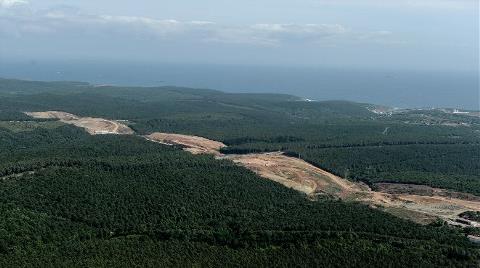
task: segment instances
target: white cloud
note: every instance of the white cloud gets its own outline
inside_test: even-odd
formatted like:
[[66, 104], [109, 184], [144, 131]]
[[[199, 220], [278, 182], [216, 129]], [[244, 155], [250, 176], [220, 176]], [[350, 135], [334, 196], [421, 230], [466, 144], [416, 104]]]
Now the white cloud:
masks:
[[208, 39], [207, 41], [227, 43], [241, 43], [266, 46], [278, 46], [285, 43], [304, 42], [317, 42], [330, 37], [337, 37], [345, 35], [348, 31], [344, 26], [336, 24], [255, 24], [241, 27], [223, 27], [216, 30], [215, 35]]
[[211, 25], [215, 24], [214, 22], [206, 21], [191, 21], [190, 23], [194, 25]]
[[[358, 33], [342, 25], [336, 24], [271, 24], [267, 23], [248, 25], [234, 25], [218, 24], [213, 22], [196, 20], [190, 21], [182, 21], [171, 19], [158, 19], [146, 17], [130, 16], [96, 15], [82, 13], [82, 11], [74, 8], [63, 7], [46, 10], [24, 12], [18, 9], [6, 10], [9, 12], [0, 12], [0, 34], [8, 34], [12, 36], [68, 34], [102, 36], [107, 38], [111, 36], [126, 38], [154, 39], [173, 40], [193, 42], [211, 42], [265, 46], [279, 46], [285, 44], [319, 43], [325, 40], [333, 40], [338, 39], [355, 41], [359, 39], [358, 36], [364, 35], [363, 41], [379, 37], [384, 38], [392, 34], [387, 31], [381, 31], [369, 33]], [[24, 2], [19, 0], [7, 0], [11, 1]], [[3, 4], [6, 0], [0, 0]]]
[[28, 1], [24, 0], [0, 0], [0, 7], [3, 8], [9, 8], [15, 6], [28, 4]]
[[477, 4], [478, 6], [478, 0], [417, 0], [415, 1], [411, 0], [407, 0], [409, 1], [405, 1], [405, 4], [410, 7], [418, 8], [443, 9], [466, 9], [471, 8], [475, 5]]
[[344, 26], [337, 24], [257, 24], [252, 26], [252, 29], [256, 30], [263, 33], [275, 35], [279, 35], [283, 34], [288, 35], [294, 35], [308, 37], [319, 37], [329, 35], [345, 34], [347, 30]]
[[476, 5], [478, 8], [478, 0], [364, 0], [360, 1], [356, 0], [311, 0], [315, 3], [323, 5], [338, 6], [368, 6], [379, 7], [394, 8], [437, 9], [460, 10], [465, 10], [475, 8]]

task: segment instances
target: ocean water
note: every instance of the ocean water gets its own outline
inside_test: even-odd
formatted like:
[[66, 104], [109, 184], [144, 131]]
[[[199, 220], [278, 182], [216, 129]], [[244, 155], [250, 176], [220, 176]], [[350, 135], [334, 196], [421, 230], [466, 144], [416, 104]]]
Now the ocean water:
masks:
[[208, 88], [231, 92], [254, 92], [285, 93], [316, 100], [347, 100], [385, 105], [404, 108], [421, 107], [446, 107], [479, 110], [479, 74], [475, 72], [405, 71], [383, 70], [359, 70], [344, 68], [271, 67], [220, 65], [143, 63], [79, 61], [47, 62], [36, 61], [14, 62], [1, 61], [0, 66], [0, 77], [49, 81], [56, 80], [83, 81], [95, 84], [154, 86], [172, 85], [199, 88]]

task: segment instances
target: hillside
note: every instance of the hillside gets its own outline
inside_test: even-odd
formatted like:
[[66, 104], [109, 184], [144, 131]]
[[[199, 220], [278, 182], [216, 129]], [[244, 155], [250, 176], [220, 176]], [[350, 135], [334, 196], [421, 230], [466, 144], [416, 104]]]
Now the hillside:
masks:
[[[155, 132], [195, 135], [219, 141], [228, 145], [220, 150], [225, 154], [283, 151], [354, 182], [361, 181], [373, 187], [385, 187], [384, 182], [418, 184], [480, 195], [480, 120], [475, 116], [438, 111], [420, 114], [412, 111], [390, 114], [371, 112], [371, 105], [340, 101], [308, 102], [293, 96], [269, 94], [230, 94], [212, 90], [165, 87], [153, 88], [99, 87], [77, 82], [31, 82], [0, 79], [0, 209], [5, 216], [0, 221], [0, 267], [37, 265], [72, 266], [170, 266], [174, 265], [227, 266], [243, 265], [252, 266], [379, 266], [476, 266], [479, 260], [479, 249], [464, 236], [479, 231], [472, 228], [452, 228], [439, 221], [429, 225], [420, 225], [391, 215], [361, 203], [322, 198], [312, 201], [303, 194], [263, 178], [227, 159], [218, 160], [208, 155], [192, 155], [175, 146], [154, 143], [134, 135], [91, 135], [81, 128], [101, 127], [114, 133], [121, 126], [143, 136]], [[60, 123], [51, 113], [46, 119], [32, 118], [24, 112], [63, 111]], [[117, 120], [118, 125], [108, 125], [101, 118]], [[161, 136], [168, 140], [183, 138], [179, 136]]]
[[230, 147], [224, 149], [224, 153], [248, 153], [280, 150], [299, 155], [307, 161], [343, 177], [368, 183], [390, 182], [415, 183], [467, 192], [480, 195], [480, 160], [480, 117], [467, 114], [456, 114], [442, 110], [409, 110], [392, 113], [378, 113], [371, 105], [339, 101], [307, 102], [293, 96], [270, 94], [230, 94], [217, 91], [171, 87], [147, 88], [132, 88], [98, 87], [75, 82], [38, 82], [39, 93], [33, 94], [36, 83], [16, 80], [0, 80], [0, 94], [9, 95], [0, 99], [1, 110], [0, 119], [5, 121], [18, 120], [31, 120], [22, 112], [62, 111], [82, 116], [127, 120], [130, 127], [139, 134], [148, 134], [154, 132], [165, 132], [198, 135], [223, 142]]

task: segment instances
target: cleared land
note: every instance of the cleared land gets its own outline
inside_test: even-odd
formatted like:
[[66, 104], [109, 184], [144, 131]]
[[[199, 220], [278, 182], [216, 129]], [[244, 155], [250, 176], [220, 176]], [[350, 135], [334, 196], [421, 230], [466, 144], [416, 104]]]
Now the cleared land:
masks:
[[[441, 218], [453, 225], [468, 226], [480, 226], [480, 223], [463, 219], [457, 215], [466, 211], [480, 211], [480, 197], [472, 195], [419, 185], [414, 185], [383, 183], [376, 184], [377, 191], [373, 191], [366, 184], [352, 182], [325, 171], [297, 158], [287, 156], [280, 152], [257, 154], [235, 155], [223, 155], [218, 151], [227, 145], [220, 142], [207, 139], [202, 137], [168, 133], [153, 133], [143, 137], [148, 140], [169, 145], [177, 144], [183, 146], [185, 150], [194, 154], [213, 154], [219, 159], [228, 159], [255, 172], [261, 176], [306, 194], [309, 198], [314, 199], [323, 196], [349, 201], [359, 201], [384, 210], [395, 215], [425, 224], [433, 221], [437, 218]], [[67, 113], [55, 111], [28, 113], [27, 114], [36, 118], [45, 118], [58, 119], [63, 122], [84, 128], [91, 134], [134, 134], [133, 130], [118, 122], [100, 118], [80, 117]]]
[[374, 186], [375, 190], [381, 192], [392, 194], [408, 194], [424, 196], [438, 196], [452, 198], [456, 198], [465, 200], [480, 202], [480, 197], [476, 196], [472, 194], [459, 192], [437, 188], [432, 187], [425, 185], [410, 184], [394, 183], [375, 183]]
[[248, 168], [261, 176], [280, 183], [286, 186], [302, 192], [312, 197], [319, 195], [324, 195], [346, 199], [355, 193], [363, 191], [369, 188], [364, 185], [357, 184], [341, 178], [316, 167], [300, 159], [286, 156], [279, 152], [272, 153], [255, 154], [239, 155], [226, 155], [222, 157], [230, 160], [243, 166]]
[[64, 123], [74, 125], [78, 127], [83, 128], [91, 135], [104, 134], [134, 134], [134, 131], [124, 124], [118, 122], [113, 120], [109, 120], [101, 118], [83, 117], [79, 117], [75, 115], [69, 113], [58, 111], [48, 111], [44, 112], [26, 112], [25, 114], [35, 118], [44, 119], [57, 119]]
[[157, 142], [165, 144], [170, 145], [176, 144], [184, 146], [184, 150], [185, 150], [194, 154], [212, 154], [217, 156], [221, 155], [219, 150], [227, 145], [217, 141], [213, 141], [202, 137], [185, 135], [180, 134], [164, 133], [160, 133], [156, 132], [149, 135], [145, 136], [145, 138], [151, 141]]
[[[267, 178], [304, 193], [313, 199], [319, 195], [324, 195], [347, 201], [360, 201], [385, 210], [399, 216], [405, 217], [420, 223], [432, 222], [437, 216], [453, 223], [460, 219], [457, 215], [467, 210], [480, 211], [480, 198], [475, 196], [432, 188], [429, 196], [405, 192], [401, 193], [391, 193], [371, 190], [368, 186], [362, 183], [355, 183], [334, 175], [316, 167], [302, 160], [284, 155], [280, 152], [272, 153], [240, 155], [228, 155], [223, 157], [231, 160], [255, 172], [261, 176]], [[478, 225], [474, 221], [462, 225]]]

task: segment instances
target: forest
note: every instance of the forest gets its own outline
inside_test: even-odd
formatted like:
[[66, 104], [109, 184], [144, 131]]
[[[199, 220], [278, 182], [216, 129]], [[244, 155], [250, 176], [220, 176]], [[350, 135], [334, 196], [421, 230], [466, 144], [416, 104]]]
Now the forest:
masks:
[[[327, 200], [310, 201], [302, 194], [265, 179], [227, 160], [217, 160], [207, 155], [194, 156], [177, 148], [149, 142], [140, 137], [112, 135], [89, 136], [84, 130], [52, 120], [31, 119], [22, 112], [29, 111], [59, 110], [81, 115], [125, 120], [139, 135], [157, 131], [199, 135], [227, 143], [224, 153], [242, 153], [281, 150], [349, 179], [367, 182], [397, 182], [422, 184], [480, 194], [480, 125], [478, 119], [462, 115], [449, 115], [434, 122], [468, 122], [462, 126], [421, 123], [414, 112], [388, 116], [373, 113], [367, 108], [371, 105], [339, 101], [306, 102], [294, 96], [261, 94], [229, 94], [218, 91], [170, 87], [154, 88], [99, 87], [77, 82], [37, 82], [1, 79], [0, 84], [0, 208], [0, 267], [43, 266], [157, 266], [251, 266], [432, 267], [445, 266], [474, 267], [479, 265], [479, 247], [466, 239], [464, 230], [442, 224], [419, 225], [358, 203]], [[442, 117], [436, 113], [427, 116]]]
[[438, 110], [414, 110], [388, 115], [370, 112], [373, 105], [340, 101], [306, 102], [295, 96], [276, 94], [233, 94], [213, 90], [172, 87], [160, 87], [156, 88], [96, 86], [78, 82], [39, 82], [1, 79], [0, 87], [0, 120], [6, 121], [19, 120], [31, 120], [23, 111], [60, 110], [84, 116], [94, 116], [115, 119], [128, 120], [130, 127], [140, 134], [147, 134], [158, 131], [197, 135], [224, 142], [229, 146], [223, 149], [224, 153], [241, 153], [283, 151], [343, 177], [368, 183], [381, 182], [397, 182], [428, 185], [476, 194], [480, 194], [480, 118], [461, 114], [453, 114]]
[[[210, 156], [193, 156], [176, 148], [148, 142], [140, 138], [116, 136], [90, 136], [79, 129], [69, 126], [60, 126], [52, 129], [40, 128], [15, 134], [8, 130], [2, 130], [0, 201], [3, 216], [0, 221], [0, 265], [4, 267], [30, 264], [87, 266], [112, 265], [118, 266], [145, 265], [182, 265], [194, 263], [201, 265], [231, 265], [235, 263], [258, 265], [289, 263], [304, 266], [341, 264], [345, 266], [367, 265], [375, 258], [379, 267], [390, 263], [392, 259], [398, 260], [398, 265], [464, 265], [478, 260], [478, 250], [458, 231], [445, 226], [420, 226], [359, 204], [324, 200], [320, 202], [310, 202], [301, 194], [264, 179], [227, 161], [219, 161]], [[122, 256], [111, 258], [112, 254]]]

